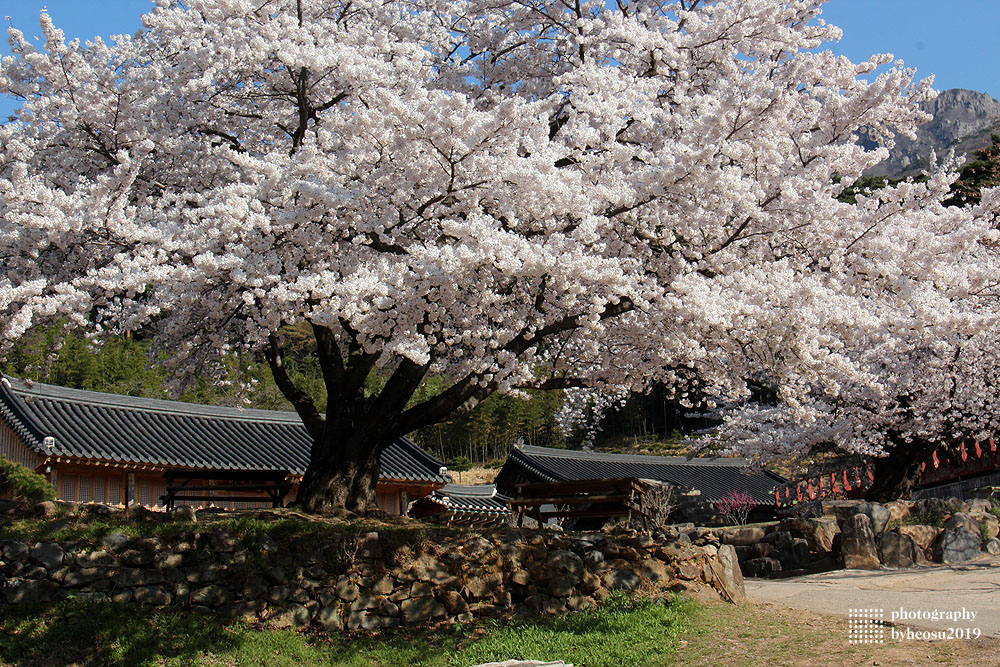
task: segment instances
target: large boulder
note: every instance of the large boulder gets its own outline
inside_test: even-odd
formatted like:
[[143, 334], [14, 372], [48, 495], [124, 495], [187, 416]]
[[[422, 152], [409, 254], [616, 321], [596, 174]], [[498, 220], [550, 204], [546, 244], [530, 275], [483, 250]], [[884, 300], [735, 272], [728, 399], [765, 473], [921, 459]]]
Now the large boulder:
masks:
[[871, 527], [874, 534], [877, 535], [884, 533], [891, 519], [891, 513], [886, 507], [880, 504], [864, 502], [857, 506], [857, 512], [867, 515], [871, 522]]
[[811, 561], [810, 551], [807, 540], [799, 538], [793, 538], [793, 543], [788, 547], [776, 550], [771, 556], [775, 558], [782, 564], [782, 571], [788, 571], [808, 568]]
[[744, 576], [751, 577], [766, 577], [772, 574], [781, 572], [781, 563], [776, 559], [768, 557], [749, 559], [741, 564], [741, 570]]
[[841, 559], [846, 569], [879, 569], [880, 565], [871, 520], [867, 514], [858, 512], [842, 525], [841, 554]]
[[28, 557], [31, 550], [27, 544], [13, 540], [4, 540], [0, 542], [0, 556], [6, 561], [21, 561]]
[[910, 514], [924, 515], [922, 516], [936, 515], [944, 517], [954, 513], [964, 512], [968, 512], [970, 508], [966, 503], [954, 497], [945, 499], [932, 497], [916, 500]]
[[982, 512], [987, 513], [991, 511], [992, 507], [992, 501], [984, 498], [975, 498], [967, 501], [971, 512]]
[[894, 568], [904, 568], [913, 567], [918, 560], [917, 548], [911, 536], [894, 532], [886, 532], [877, 537], [879, 559], [882, 565]]
[[840, 519], [845, 518], [855, 513], [855, 507], [862, 501], [856, 500], [823, 500], [821, 503], [821, 510], [820, 514], [823, 516]]
[[841, 568], [837, 558], [831, 554], [811, 562], [809, 568], [809, 572], [825, 572], [835, 570]]
[[909, 516], [914, 503], [914, 501], [900, 500], [885, 503], [885, 508], [890, 512], [890, 521], [902, 522]]
[[766, 534], [762, 541], [763, 543], [772, 545], [777, 550], [786, 550], [792, 547], [795, 539], [789, 531], [782, 530], [781, 530]]
[[736, 603], [744, 600], [746, 596], [742, 572], [733, 546], [725, 544], [719, 547], [717, 560], [712, 561], [712, 570], [714, 577], [715, 588], [718, 589], [723, 598], [730, 602]]
[[[447, 567], [438, 560], [433, 554], [422, 553], [411, 566], [414, 575], [418, 580], [430, 583], [439, 586], [449, 586], [454, 584], [458, 580], [456, 576], [449, 571]], [[370, 542], [370, 546], [376, 542]]]
[[52, 601], [59, 588], [59, 584], [45, 580], [17, 580], [8, 582], [2, 590], [6, 602], [10, 604], [33, 604]]
[[746, 551], [746, 559], [769, 557], [776, 549], [773, 544], [762, 542], [749, 547], [745, 547]]
[[910, 537], [918, 549], [918, 563], [922, 557], [928, 561], [933, 558], [933, 548], [943, 530], [937, 527], [924, 525], [907, 525], [898, 527], [897, 532]]
[[[631, 570], [626, 568], [620, 568], [606, 572], [603, 576], [603, 582], [606, 587], [611, 590], [620, 590], [633, 591], [638, 590], [641, 585], [641, 578]], [[682, 569], [679, 575], [683, 577], [684, 573]]]
[[943, 525], [945, 530], [953, 530], [958, 528], [962, 528], [971, 533], [980, 533], [980, 527], [978, 522], [968, 513], [961, 512], [953, 514]]
[[936, 546], [936, 559], [943, 563], [955, 563], [968, 561], [977, 558], [980, 554], [982, 544], [981, 535], [978, 531], [974, 533], [961, 527], [955, 528], [945, 528]]
[[738, 546], [750, 546], [760, 542], [765, 538], [765, 533], [764, 529], [758, 526], [743, 526], [722, 531], [719, 537], [720, 543]]
[[811, 552], [826, 553], [832, 551], [834, 538], [840, 531], [837, 521], [831, 518], [787, 518], [780, 523], [780, 530], [789, 532], [793, 537], [805, 539]]
[[571, 551], [567, 550], [555, 550], [550, 553], [547, 560], [547, 565], [548, 569], [557, 572], [565, 573], [573, 577], [574, 581], [578, 581], [584, 570], [583, 560], [578, 555]]
[[1000, 555], [1000, 539], [994, 537], [994, 538], [987, 540], [983, 547], [983, 551], [990, 554], [995, 556]]
[[969, 514], [980, 526], [984, 540], [992, 539], [1000, 535], [1000, 518], [991, 513], [972, 511]]

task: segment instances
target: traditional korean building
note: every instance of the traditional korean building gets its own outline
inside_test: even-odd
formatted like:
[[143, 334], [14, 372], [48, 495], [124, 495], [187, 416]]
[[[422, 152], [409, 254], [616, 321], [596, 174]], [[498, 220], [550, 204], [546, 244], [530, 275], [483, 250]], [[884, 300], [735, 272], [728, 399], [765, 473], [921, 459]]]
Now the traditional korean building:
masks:
[[517, 484], [536, 482], [580, 481], [589, 480], [631, 478], [655, 481], [672, 485], [684, 490], [690, 500], [696, 498], [698, 503], [709, 504], [719, 501], [730, 491], [740, 491], [749, 494], [758, 505], [774, 507], [775, 501], [775, 487], [787, 481], [782, 477], [765, 469], [750, 466], [747, 460], [739, 458], [691, 458], [671, 456], [630, 455], [547, 448], [523, 445], [514, 448], [495, 479], [498, 491], [510, 497], [517, 497]]
[[[311, 439], [295, 412], [230, 408], [108, 394], [3, 378], [0, 382], [0, 454], [44, 474], [54, 486], [59, 500], [157, 507], [165, 490], [164, 472], [171, 470], [286, 470], [293, 485], [300, 481], [308, 462]], [[402, 437], [382, 453], [380, 478], [376, 490], [379, 506], [388, 513], [405, 514], [408, 502], [424, 497], [449, 482], [444, 464]], [[223, 507], [257, 506], [257, 502], [226, 502], [222, 493], [212, 504]], [[288, 500], [294, 499], [295, 485]]]
[[463, 485], [459, 484], [449, 484], [414, 503], [410, 509], [409, 516], [416, 518], [422, 518], [448, 525], [493, 525], [503, 523], [512, 516], [508, 497], [498, 493], [495, 485], [491, 484]]

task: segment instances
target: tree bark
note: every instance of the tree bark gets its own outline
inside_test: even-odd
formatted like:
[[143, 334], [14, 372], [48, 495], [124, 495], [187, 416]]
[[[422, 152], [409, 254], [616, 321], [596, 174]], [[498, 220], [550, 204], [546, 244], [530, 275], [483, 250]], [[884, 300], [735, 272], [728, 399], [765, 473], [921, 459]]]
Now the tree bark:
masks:
[[905, 441], [900, 438], [890, 437], [893, 444], [887, 456], [874, 459], [873, 463], [874, 481], [866, 493], [866, 500], [874, 502], [886, 502], [899, 499], [909, 499], [919, 480], [922, 463], [933, 454], [938, 445], [934, 443]]
[[315, 440], [311, 452], [310, 461], [297, 494], [295, 505], [307, 512], [313, 513], [334, 511], [342, 509], [357, 513], [363, 513], [376, 508], [376, 488], [379, 476], [381, 452], [395, 439], [379, 433], [358, 431], [352, 433], [334, 428], [328, 423], [322, 435]]

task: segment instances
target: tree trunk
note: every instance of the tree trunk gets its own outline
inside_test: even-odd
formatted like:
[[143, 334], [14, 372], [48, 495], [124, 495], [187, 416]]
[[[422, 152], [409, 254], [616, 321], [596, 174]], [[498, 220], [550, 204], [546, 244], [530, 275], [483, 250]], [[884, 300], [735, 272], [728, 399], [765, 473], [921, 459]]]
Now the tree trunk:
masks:
[[899, 499], [909, 499], [919, 480], [921, 465], [937, 449], [937, 445], [924, 442], [908, 442], [893, 437], [891, 447], [887, 456], [874, 459], [873, 463], [874, 475], [873, 483], [866, 493], [866, 500], [874, 502], [886, 502]]
[[377, 508], [376, 491], [379, 476], [381, 451], [392, 442], [378, 442], [378, 436], [357, 432], [337, 438], [337, 432], [328, 425], [314, 443], [310, 457], [310, 461], [297, 494], [295, 505], [307, 512], [313, 513], [334, 511], [343, 509], [360, 514]]

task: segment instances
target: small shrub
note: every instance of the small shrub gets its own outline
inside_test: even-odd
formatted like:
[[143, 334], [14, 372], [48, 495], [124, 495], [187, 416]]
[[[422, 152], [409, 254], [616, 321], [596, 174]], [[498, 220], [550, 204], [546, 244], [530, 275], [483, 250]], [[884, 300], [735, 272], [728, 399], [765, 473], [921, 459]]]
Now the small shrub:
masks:
[[459, 482], [461, 482], [461, 473], [470, 470], [472, 467], [472, 461], [467, 457], [463, 456], [459, 456], [452, 459], [448, 460], [446, 464], [448, 471], [453, 472], [457, 472], [459, 477]]
[[981, 534], [981, 538], [984, 543], [990, 539], [991, 537], [987, 521], [980, 521], [979, 524]]
[[754, 508], [757, 504], [749, 493], [743, 491], [731, 490], [720, 500], [716, 504], [716, 509], [727, 518], [730, 523], [740, 525], [745, 525], [750, 511]]
[[906, 516], [904, 520], [907, 525], [924, 525], [941, 528], [945, 524], [946, 515], [936, 511], [929, 511], [921, 513], [912, 513]]
[[669, 524], [670, 515], [676, 507], [676, 498], [675, 487], [671, 485], [654, 486], [643, 495], [643, 505], [652, 529], [661, 529]]
[[55, 490], [43, 475], [35, 472], [22, 465], [0, 456], [0, 496], [31, 503], [55, 499]]
[[505, 462], [505, 459], [492, 459], [488, 461], [483, 466], [488, 469], [498, 469], [502, 468]]
[[472, 468], [472, 463], [468, 457], [462, 456], [458, 456], [447, 461], [447, 467], [450, 471], [463, 472], [467, 471]]

